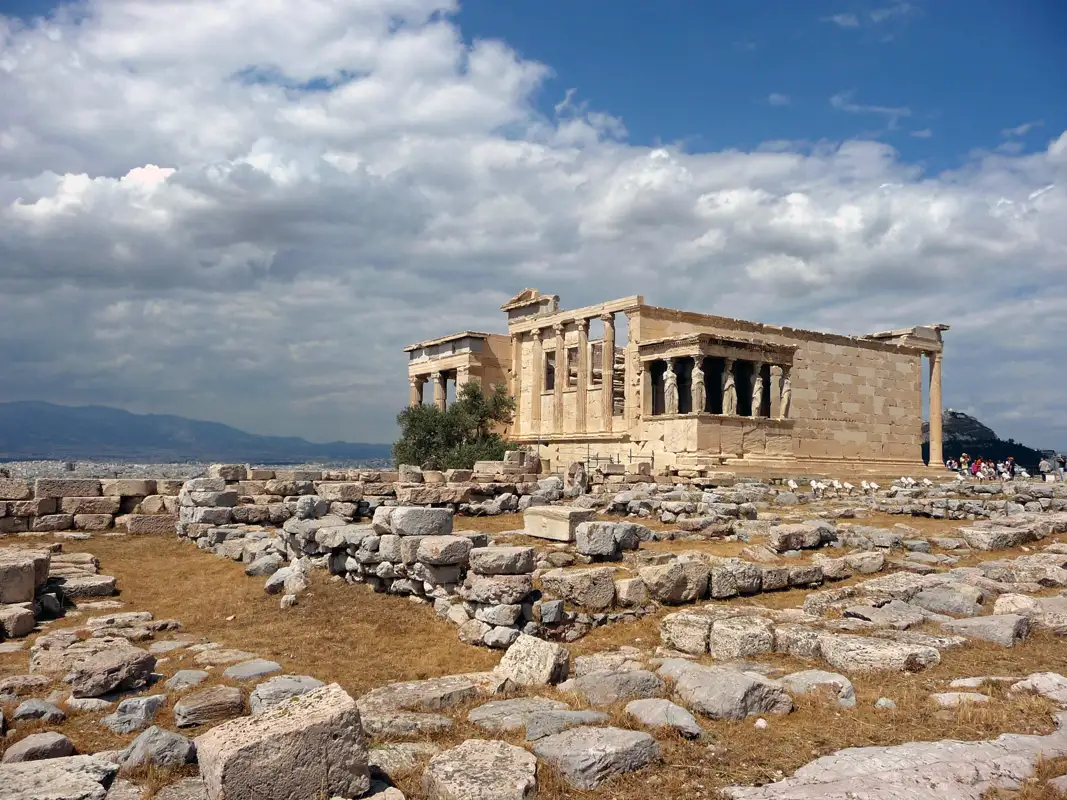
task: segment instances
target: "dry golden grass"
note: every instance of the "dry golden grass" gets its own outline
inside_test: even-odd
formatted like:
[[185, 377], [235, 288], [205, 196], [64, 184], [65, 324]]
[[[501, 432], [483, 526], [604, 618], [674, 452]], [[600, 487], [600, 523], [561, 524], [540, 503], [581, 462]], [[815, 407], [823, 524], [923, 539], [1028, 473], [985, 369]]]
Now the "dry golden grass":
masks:
[[[263, 580], [244, 577], [241, 564], [226, 561], [170, 538], [132, 537], [64, 545], [67, 551], [85, 550], [99, 556], [103, 572], [118, 577], [124, 610], [151, 610], [157, 618], [179, 618], [187, 633], [278, 661], [286, 671], [338, 682], [354, 696], [388, 682], [491, 669], [500, 653], [461, 645], [451, 624], [436, 619], [431, 608], [313, 574], [312, 587], [295, 608], [281, 612], [277, 599], [263, 594]], [[882, 674], [855, 677], [858, 707], [851, 711], [840, 710], [832, 699], [816, 696], [799, 698], [794, 714], [769, 720], [768, 729], [758, 731], [750, 720], [738, 723], [703, 721], [708, 734], [693, 743], [661, 731], [661, 761], [646, 770], [609, 782], [595, 792], [576, 791], [545, 765], [539, 769], [542, 800], [608, 798], [643, 800], [651, 795], [715, 798], [723, 785], [777, 781], [811, 759], [844, 747], [895, 744], [918, 740], [990, 738], [1005, 732], [1048, 733], [1052, 728], [1053, 705], [1038, 696], [1008, 694], [1004, 686], [987, 687], [993, 703], [948, 711], [935, 708], [927, 697], [933, 691], [945, 691], [951, 678], [981, 675], [1022, 675], [1036, 671], [1067, 672], [1067, 645], [1052, 635], [1039, 633], [1011, 650], [983, 643], [944, 653], [941, 665], [918, 675]], [[659, 620], [675, 608], [665, 608], [636, 622], [599, 628], [569, 647], [576, 656], [630, 644], [651, 651], [659, 642]], [[133, 736], [116, 736], [98, 723], [103, 713], [72, 713], [60, 729], [84, 752], [123, 747]], [[806, 591], [791, 590], [728, 601], [780, 608], [801, 605]], [[489, 735], [466, 722], [463, 708], [454, 729], [431, 739], [443, 747]], [[1042, 781], [1057, 767], [1043, 766], [1039, 777], [1015, 796], [1029, 800], [1064, 800]], [[479, 519], [457, 519], [457, 529], [485, 530], [488, 522], [510, 531], [522, 520], [518, 515]], [[0, 676], [25, 673], [28, 651], [0, 656]], [[175, 652], [158, 669], [168, 677], [179, 669], [196, 667], [192, 653]], [[758, 659], [788, 671], [816, 667], [781, 655]], [[420, 798], [419, 769], [398, 780], [408, 798]], [[147, 773], [136, 776], [150, 794], [175, 776]], [[876, 712], [872, 703], [882, 695], [896, 700], [897, 711]], [[24, 725], [1, 748], [44, 725]], [[631, 726], [620, 706], [609, 710], [617, 724]], [[173, 718], [168, 705], [159, 715], [158, 723], [170, 728]], [[218, 667], [205, 686], [225, 682]], [[84, 616], [58, 622], [53, 627], [78, 625]], [[563, 698], [579, 709], [584, 705], [569, 695]], [[511, 743], [523, 745], [517, 736], [504, 736]], [[194, 737], [200, 729], [182, 731]]]

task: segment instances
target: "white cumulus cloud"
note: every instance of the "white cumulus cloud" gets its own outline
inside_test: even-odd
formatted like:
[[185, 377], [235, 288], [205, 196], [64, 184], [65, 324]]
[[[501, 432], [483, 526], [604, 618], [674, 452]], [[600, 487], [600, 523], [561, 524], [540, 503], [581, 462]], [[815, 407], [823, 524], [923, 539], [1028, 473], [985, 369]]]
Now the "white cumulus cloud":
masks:
[[[569, 307], [640, 293], [650, 302], [777, 323], [856, 333], [930, 322], [948, 322], [945, 405], [972, 408], [999, 432], [1040, 445], [1042, 433], [1067, 446], [1060, 353], [1067, 330], [1067, 133], [1037, 152], [976, 152], [952, 172], [929, 173], [875, 141], [770, 142], [751, 151], [689, 152], [680, 146], [644, 147], [628, 141], [624, 120], [584, 102], [580, 85], [548, 116], [534, 102], [550, 70], [497, 41], [463, 42], [449, 0], [89, 0], [37, 23], [0, 18], [0, 359], [5, 366], [0, 398], [102, 403], [216, 419], [257, 431], [364, 441], [391, 440], [393, 415], [407, 398], [403, 345], [464, 328], [502, 329], [501, 302], [526, 285], [558, 294]], [[908, 109], [864, 105], [842, 94], [834, 105], [841, 111], [900, 119]]]

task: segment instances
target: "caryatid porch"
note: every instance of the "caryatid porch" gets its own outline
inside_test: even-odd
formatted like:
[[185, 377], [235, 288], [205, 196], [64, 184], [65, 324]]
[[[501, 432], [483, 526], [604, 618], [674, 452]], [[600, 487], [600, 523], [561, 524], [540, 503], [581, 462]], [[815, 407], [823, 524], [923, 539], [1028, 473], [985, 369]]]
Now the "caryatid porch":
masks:
[[784, 458], [793, 455], [791, 373], [796, 347], [702, 333], [641, 342], [638, 347], [642, 398], [641, 420], [646, 438], [662, 438], [674, 452], [713, 456], [755, 458]]

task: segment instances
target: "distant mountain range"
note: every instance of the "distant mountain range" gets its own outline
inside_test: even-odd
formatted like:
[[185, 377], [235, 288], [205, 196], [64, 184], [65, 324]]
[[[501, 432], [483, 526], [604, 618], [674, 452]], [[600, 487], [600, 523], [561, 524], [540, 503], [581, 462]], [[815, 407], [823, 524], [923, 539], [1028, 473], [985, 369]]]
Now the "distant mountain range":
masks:
[[[959, 459], [962, 453], [967, 453], [972, 459], [976, 458], [991, 459], [997, 461], [1013, 457], [1018, 464], [1028, 468], [1036, 468], [1042, 457], [1041, 451], [1019, 444], [1012, 439], [1001, 440], [994, 431], [969, 415], [958, 411], [948, 410], [942, 414], [943, 454], [945, 459]], [[922, 427], [923, 437], [923, 458], [928, 461], [929, 451], [928, 442], [929, 438], [928, 423], [924, 422]]]
[[160, 463], [190, 461], [276, 464], [287, 463], [363, 462], [391, 458], [391, 445], [341, 442], [318, 444], [300, 438], [255, 435], [220, 423], [195, 420], [169, 415], [143, 415], [105, 406], [64, 406], [35, 401], [0, 403], [0, 460], [71, 459]]

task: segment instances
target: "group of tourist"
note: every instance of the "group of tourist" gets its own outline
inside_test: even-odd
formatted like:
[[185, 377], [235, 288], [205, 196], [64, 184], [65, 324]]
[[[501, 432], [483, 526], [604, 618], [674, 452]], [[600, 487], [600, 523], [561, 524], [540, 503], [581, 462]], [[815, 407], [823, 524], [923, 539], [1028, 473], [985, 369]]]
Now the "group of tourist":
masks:
[[[959, 460], [949, 459], [946, 463], [946, 467], [964, 478], [969, 477], [980, 482], [988, 480], [1012, 480], [1017, 477], [1022, 478], [1030, 477], [1029, 473], [1023, 468], [1017, 465], [1013, 457], [996, 462], [990, 459], [976, 458], [972, 459], [967, 453], [962, 453]], [[1061, 480], [1062, 478], [1062, 463], [1061, 465]]]
[[1044, 457], [1039, 464], [1039, 469], [1045, 481], [1064, 481], [1067, 468], [1067, 458], [1061, 453]]

